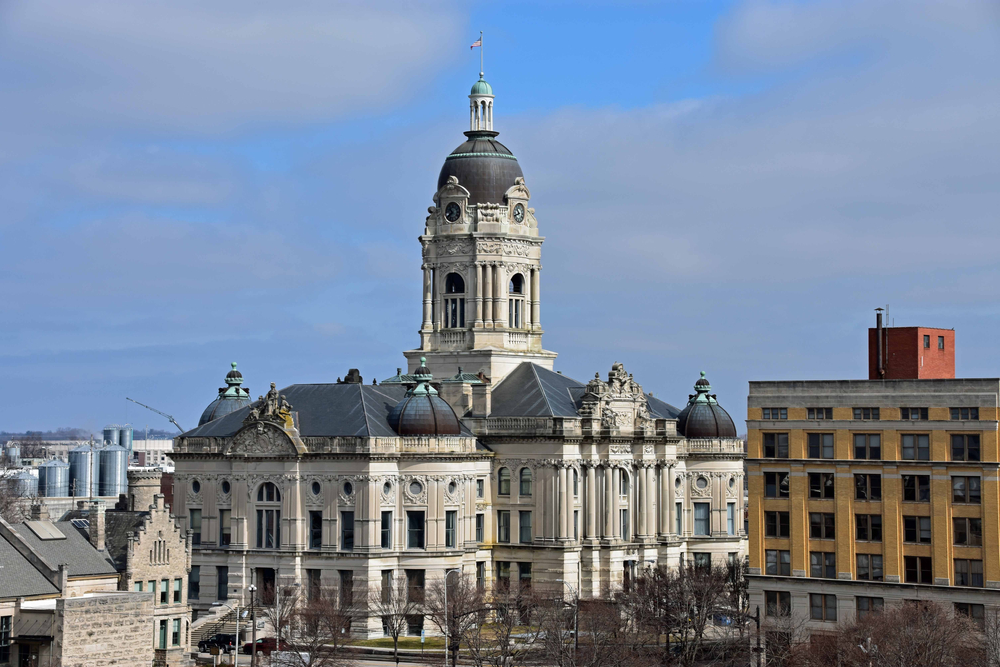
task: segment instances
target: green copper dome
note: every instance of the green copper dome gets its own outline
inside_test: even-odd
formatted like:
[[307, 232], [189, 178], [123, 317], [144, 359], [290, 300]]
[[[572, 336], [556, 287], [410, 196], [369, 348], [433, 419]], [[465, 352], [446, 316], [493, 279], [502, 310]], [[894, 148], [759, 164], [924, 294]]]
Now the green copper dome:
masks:
[[493, 95], [492, 86], [481, 77], [474, 85], [471, 90], [471, 95]]

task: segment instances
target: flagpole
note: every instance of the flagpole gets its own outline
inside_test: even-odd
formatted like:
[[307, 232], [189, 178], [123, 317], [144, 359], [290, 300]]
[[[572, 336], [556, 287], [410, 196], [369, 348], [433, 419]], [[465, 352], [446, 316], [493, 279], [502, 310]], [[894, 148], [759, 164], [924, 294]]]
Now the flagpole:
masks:
[[480, 49], [481, 59], [480, 76], [482, 77], [484, 76], [483, 63], [483, 41], [482, 43], [483, 35], [483, 31], [481, 31], [480, 36]]

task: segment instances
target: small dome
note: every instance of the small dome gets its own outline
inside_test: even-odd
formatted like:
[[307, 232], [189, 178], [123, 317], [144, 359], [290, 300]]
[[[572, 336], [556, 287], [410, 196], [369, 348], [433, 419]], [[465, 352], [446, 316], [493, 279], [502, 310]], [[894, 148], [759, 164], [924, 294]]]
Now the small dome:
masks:
[[249, 391], [241, 387], [243, 380], [243, 376], [237, 369], [237, 362], [231, 362], [231, 369], [224, 378], [227, 386], [219, 389], [219, 395], [205, 409], [199, 421], [199, 426], [229, 414], [251, 404]]
[[470, 94], [473, 95], [493, 95], [492, 87], [484, 79], [481, 74], [480, 79], [473, 85]]
[[225, 379], [228, 384], [241, 384], [243, 379], [242, 375], [237, 369], [237, 362], [231, 362], [232, 370], [227, 374]]
[[688, 404], [678, 416], [677, 430], [688, 439], [737, 438], [736, 426], [729, 414], [718, 404], [715, 395], [710, 394], [711, 386], [703, 371], [701, 377], [695, 384], [694, 388], [696, 393], [690, 396]]
[[428, 382], [433, 378], [422, 357], [421, 366], [412, 376], [419, 381], [416, 387], [408, 391], [404, 397], [390, 412], [387, 418], [389, 424], [400, 436], [421, 435], [459, 435], [461, 431], [460, 423], [457, 416], [451, 406], [439, 396], [437, 392]]

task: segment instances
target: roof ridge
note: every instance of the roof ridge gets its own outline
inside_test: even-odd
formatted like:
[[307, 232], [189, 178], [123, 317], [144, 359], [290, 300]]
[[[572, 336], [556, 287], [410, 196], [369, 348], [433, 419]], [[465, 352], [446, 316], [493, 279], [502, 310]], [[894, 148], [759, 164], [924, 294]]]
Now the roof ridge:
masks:
[[365, 394], [364, 389], [365, 385], [359, 383], [358, 385], [362, 407], [362, 413], [365, 421], [365, 425], [367, 433], [366, 435], [370, 437], [372, 436], [372, 431], [367, 412], [367, 404], [365, 400]]
[[529, 362], [524, 362], [529, 364], [531, 370], [543, 399], [550, 415], [555, 415], [555, 412], [552, 407], [539, 377], [535, 368], [536, 364]]

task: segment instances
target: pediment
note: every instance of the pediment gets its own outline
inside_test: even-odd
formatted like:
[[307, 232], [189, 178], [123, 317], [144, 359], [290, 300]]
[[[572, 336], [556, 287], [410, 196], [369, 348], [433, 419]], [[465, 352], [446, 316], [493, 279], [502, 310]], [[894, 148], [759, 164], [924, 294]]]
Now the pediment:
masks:
[[470, 191], [461, 185], [457, 177], [452, 175], [448, 177], [447, 181], [439, 190], [435, 196], [435, 203], [439, 205], [443, 199], [468, 199], [471, 195]]
[[259, 421], [247, 425], [235, 434], [226, 452], [230, 456], [244, 456], [297, 457], [304, 452], [304, 446], [296, 443], [296, 437], [275, 424], [263, 421]]
[[505, 196], [506, 200], [517, 199], [530, 200], [530, 193], [524, 182], [523, 177], [517, 177], [515, 180], [515, 184], [506, 191]]

